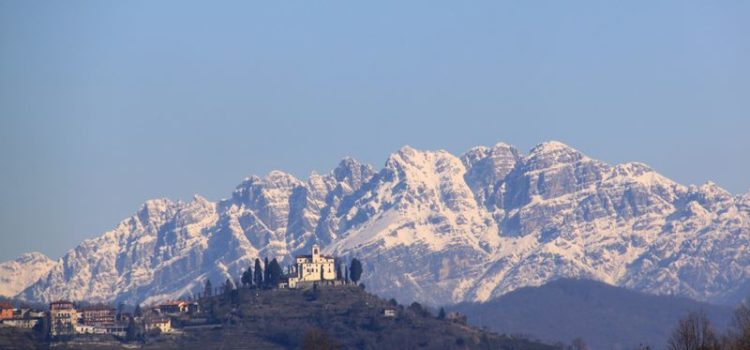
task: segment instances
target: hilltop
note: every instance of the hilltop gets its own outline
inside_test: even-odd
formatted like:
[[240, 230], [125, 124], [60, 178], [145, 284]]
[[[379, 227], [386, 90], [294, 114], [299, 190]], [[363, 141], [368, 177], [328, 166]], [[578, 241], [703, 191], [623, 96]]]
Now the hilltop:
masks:
[[[460, 320], [439, 319], [417, 304], [407, 307], [395, 305], [392, 301], [386, 301], [366, 292], [361, 287], [343, 286], [310, 288], [306, 290], [292, 289], [259, 290], [255, 289], [237, 289], [227, 294], [201, 299], [201, 305], [207, 311], [213, 309], [212, 313], [217, 322], [213, 325], [183, 328], [181, 334], [165, 334], [148, 337], [144, 343], [120, 343], [112, 339], [108, 342], [101, 339], [88, 343], [80, 338], [70, 343], [54, 343], [54, 349], [122, 349], [126, 348], [187, 350], [192, 349], [374, 349], [397, 348], [430, 349], [483, 349], [552, 350], [556, 347], [527, 340], [500, 335], [469, 326]], [[27, 333], [13, 333], [13, 339], [23, 339], [27, 347], [45, 348], [50, 347]], [[389, 317], [383, 313], [385, 309], [395, 310], [395, 316]]]
[[[328, 340], [329, 344], [342, 348], [373, 349], [398, 348], [449, 349], [476, 349], [489, 347], [495, 349], [555, 349], [550, 346], [498, 335], [456, 322], [438, 319], [419, 307], [396, 306], [355, 286], [325, 287], [303, 291], [286, 289], [262, 291], [239, 289], [235, 301], [227, 297], [215, 297], [217, 311], [224, 319], [224, 328], [190, 332], [175, 342], [177, 349], [200, 349], [220, 346], [226, 349], [265, 348], [274, 349], [307, 347], [311, 338]], [[395, 309], [396, 317], [386, 317], [382, 312], [386, 309]]]

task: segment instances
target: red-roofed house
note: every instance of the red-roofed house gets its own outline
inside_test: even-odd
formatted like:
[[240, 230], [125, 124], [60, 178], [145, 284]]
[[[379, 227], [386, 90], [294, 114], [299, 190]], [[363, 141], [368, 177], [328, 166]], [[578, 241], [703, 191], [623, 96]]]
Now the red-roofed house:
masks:
[[14, 313], [14, 309], [12, 305], [8, 302], [0, 302], [0, 320], [8, 319], [13, 318]]

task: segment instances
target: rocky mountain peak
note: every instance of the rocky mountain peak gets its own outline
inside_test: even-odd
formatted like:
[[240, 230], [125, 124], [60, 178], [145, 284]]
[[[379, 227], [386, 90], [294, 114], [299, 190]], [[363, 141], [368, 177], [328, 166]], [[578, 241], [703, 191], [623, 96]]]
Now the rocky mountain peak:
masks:
[[338, 165], [333, 171], [334, 178], [340, 182], [345, 182], [352, 188], [358, 188], [374, 174], [374, 172], [371, 166], [367, 164], [362, 164], [355, 159], [347, 156], [346, 158], [342, 159]]
[[29, 252], [21, 255], [19, 258], [15, 259], [15, 261], [22, 264], [31, 262], [36, 261], [41, 261], [46, 263], [53, 262], [55, 261], [51, 259], [44, 254], [40, 252]]
[[493, 196], [497, 196], [507, 175], [515, 169], [522, 157], [517, 149], [505, 143], [500, 142], [492, 147], [478, 148], [474, 148], [460, 157], [467, 168], [465, 180], [472, 190], [475, 195], [478, 202], [486, 206], [493, 206]]
[[38, 252], [26, 253], [15, 259], [0, 264], [0, 296], [13, 297], [43, 276], [57, 263], [45, 255]]
[[540, 170], [549, 168], [558, 165], [575, 163], [581, 161], [586, 161], [590, 159], [577, 150], [563, 143], [556, 141], [546, 141], [534, 147], [525, 158], [524, 161], [528, 170]]
[[[157, 225], [164, 221], [173, 214], [178, 206], [178, 203], [172, 202], [171, 200], [164, 198], [152, 199], [145, 202], [136, 213], [135, 216], [142, 226]], [[127, 220], [129, 225], [131, 220]]]
[[266, 176], [264, 180], [268, 183], [273, 183], [294, 184], [299, 184], [300, 181], [292, 175], [282, 171], [278, 170], [271, 170]]

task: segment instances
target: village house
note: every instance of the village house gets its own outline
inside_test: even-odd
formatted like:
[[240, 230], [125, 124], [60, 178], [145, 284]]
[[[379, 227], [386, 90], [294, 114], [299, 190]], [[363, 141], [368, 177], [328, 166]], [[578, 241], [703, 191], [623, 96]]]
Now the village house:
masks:
[[171, 315], [184, 314], [194, 314], [199, 312], [200, 308], [198, 302], [193, 302], [178, 300], [174, 300], [172, 301], [168, 301], [162, 304], [156, 306], [156, 308], [160, 313], [165, 314]]
[[29, 329], [33, 328], [41, 321], [40, 317], [16, 317], [9, 319], [4, 319], [0, 322], [5, 326], [17, 328], [25, 328]]
[[144, 326], [146, 333], [157, 329], [163, 333], [168, 333], [172, 331], [171, 317], [161, 316], [155, 316], [153, 317], [149, 317], [144, 320]]
[[[104, 334], [109, 334], [121, 337], [124, 337], [126, 334], [128, 325], [127, 323], [119, 322], [115, 322], [115, 323], [104, 328]], [[96, 328], [99, 329], [101, 328]]]
[[76, 331], [75, 327], [78, 322], [78, 314], [72, 302], [61, 300], [50, 303], [49, 320], [50, 318], [50, 335], [53, 336], [74, 334]]
[[45, 315], [44, 311], [34, 310], [27, 306], [22, 306], [14, 311], [12, 318], [0, 319], [0, 321], [4, 326], [18, 328], [34, 328], [41, 320]]
[[197, 301], [193, 301], [188, 303], [188, 314], [193, 315], [194, 315], [200, 312], [200, 305]]
[[174, 300], [172, 301], [168, 301], [164, 303], [157, 306], [157, 308], [161, 313], [168, 314], [173, 314], [188, 313], [188, 303], [184, 301], [178, 300]]
[[105, 329], [115, 324], [116, 310], [110, 306], [104, 305], [93, 305], [85, 307], [80, 310], [80, 323], [84, 325]]
[[36, 310], [31, 308], [31, 307], [24, 305], [17, 309], [14, 315], [14, 318], [20, 318], [18, 317], [29, 318], [38, 318], [45, 317], [45, 312], [41, 310]]
[[386, 317], [393, 318], [391, 317], [396, 317], [397, 312], [396, 309], [392, 308], [387, 308], [383, 309], [383, 316]]
[[333, 281], [337, 278], [335, 266], [335, 258], [331, 256], [321, 255], [319, 244], [313, 244], [310, 255], [298, 255], [295, 259], [295, 265], [293, 265], [289, 275], [283, 280], [287, 287], [292, 288], [296, 288], [299, 283], [310, 283], [322, 281]]
[[127, 328], [127, 323], [116, 321], [116, 312], [114, 308], [106, 305], [93, 305], [84, 307], [78, 310], [72, 302], [62, 300], [50, 303], [49, 319], [50, 321], [50, 334], [52, 337], [64, 335], [87, 334], [108, 334], [120, 336], [124, 336]]
[[[92, 325], [80, 324], [75, 324], [74, 329], [74, 333], [77, 334], [95, 334], [97, 329], [93, 326]], [[104, 332], [99, 332], [102, 333]]]
[[0, 320], [8, 319], [13, 318], [14, 312], [14, 307], [8, 302], [2, 301], [4, 302], [0, 302]]

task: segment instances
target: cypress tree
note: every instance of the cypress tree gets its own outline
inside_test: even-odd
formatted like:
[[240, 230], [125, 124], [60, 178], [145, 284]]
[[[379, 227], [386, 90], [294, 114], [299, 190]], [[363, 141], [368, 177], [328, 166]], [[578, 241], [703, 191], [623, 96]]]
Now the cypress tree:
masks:
[[204, 292], [204, 296], [207, 297], [211, 297], [213, 294], [213, 288], [210, 279], [207, 279], [205, 285]]
[[267, 284], [272, 288], [277, 286], [280, 281], [283, 272], [277, 260], [275, 258], [269, 263], [269, 267], [267, 268], [268, 278]]
[[249, 265], [247, 269], [247, 270], [243, 273], [241, 278], [241, 282], [244, 287], [247, 287], [251, 285], [253, 280], [253, 276], [252, 269]]
[[228, 294], [234, 289], [231, 281], [228, 277], [224, 285], [224, 294]]
[[256, 287], [261, 287], [263, 284], [263, 268], [262, 270], [260, 259], [256, 258], [255, 263], [255, 272], [254, 270], [255, 283]]
[[350, 274], [351, 280], [355, 282], [356, 283], [360, 280], [362, 273], [362, 267], [361, 263], [358, 259], [354, 258], [351, 262], [350, 266]]
[[339, 263], [337, 263], [336, 268], [336, 279], [338, 280], [342, 280], [343, 278], [343, 276], [341, 268], [341, 264]]
[[130, 342], [142, 340], [142, 332], [139, 326], [135, 323], [134, 319], [131, 318], [128, 323], [126, 330], [126, 341]]
[[446, 315], [446, 313], [443, 307], [441, 307], [438, 314], [438, 319], [445, 319]]
[[265, 257], [264, 264], [264, 273], [263, 278], [266, 283], [267, 284], [268, 284], [270, 276], [269, 266], [269, 262], [268, 257]]

